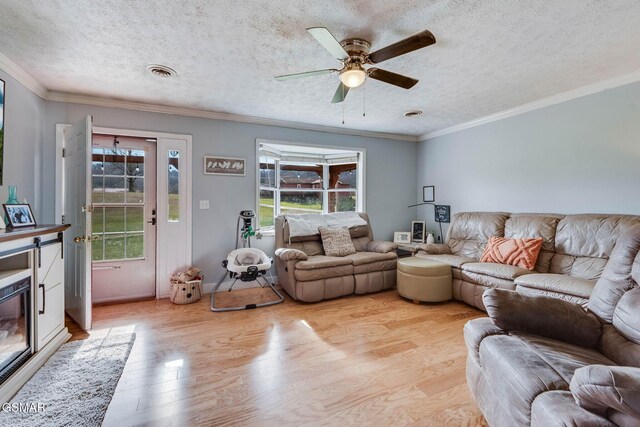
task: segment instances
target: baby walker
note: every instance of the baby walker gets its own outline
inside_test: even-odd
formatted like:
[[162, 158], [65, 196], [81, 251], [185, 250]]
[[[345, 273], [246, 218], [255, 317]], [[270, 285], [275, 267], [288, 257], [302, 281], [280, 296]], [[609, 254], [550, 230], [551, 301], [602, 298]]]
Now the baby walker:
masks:
[[[211, 294], [211, 311], [217, 312], [243, 310], [273, 305], [283, 302], [284, 298], [275, 288], [273, 283], [267, 279], [266, 275], [273, 262], [272, 258], [268, 257], [263, 251], [250, 247], [251, 243], [251, 237], [256, 235], [252, 225], [255, 216], [255, 212], [251, 210], [244, 210], [240, 212], [237, 222], [236, 249], [232, 251], [222, 263], [222, 266], [227, 270], [215, 286]], [[255, 281], [263, 287], [268, 285], [274, 293], [278, 296], [278, 300], [256, 304], [248, 304], [243, 306], [219, 308], [215, 307], [215, 293], [220, 286], [227, 275], [233, 280], [228, 290], [230, 292], [238, 279], [244, 282], [251, 282]], [[241, 239], [243, 248], [239, 248], [239, 243]], [[242, 227], [239, 223], [243, 221]]]

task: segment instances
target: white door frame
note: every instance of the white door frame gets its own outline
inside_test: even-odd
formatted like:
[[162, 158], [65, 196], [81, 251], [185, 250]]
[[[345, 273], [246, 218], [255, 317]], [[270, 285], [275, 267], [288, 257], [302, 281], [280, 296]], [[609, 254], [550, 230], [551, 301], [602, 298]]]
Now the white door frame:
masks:
[[[160, 183], [160, 167], [165, 164], [162, 154], [167, 140], [173, 141], [180, 140], [185, 141], [185, 163], [186, 169], [185, 179], [186, 189], [184, 211], [184, 235], [183, 246], [173, 240], [171, 245], [162, 244], [164, 250], [174, 250], [180, 255], [175, 258], [184, 260], [184, 265], [176, 265], [177, 268], [190, 266], [192, 262], [192, 165], [192, 135], [176, 134], [152, 131], [142, 131], [117, 128], [99, 127], [93, 126], [93, 133], [108, 134], [113, 135], [156, 139], [157, 143], [158, 180], [157, 191], [157, 207], [162, 203], [167, 204], [168, 195], [161, 191], [163, 187]], [[64, 160], [63, 156], [64, 136], [64, 129], [72, 126], [68, 124], [57, 124], [56, 128], [55, 201], [55, 222], [61, 221], [64, 214]], [[167, 265], [161, 265], [160, 259], [167, 259], [167, 253], [160, 253], [161, 242], [165, 241], [167, 235], [171, 234], [171, 224], [161, 218], [157, 219], [156, 265], [156, 299], [169, 297], [169, 278], [167, 272]]]

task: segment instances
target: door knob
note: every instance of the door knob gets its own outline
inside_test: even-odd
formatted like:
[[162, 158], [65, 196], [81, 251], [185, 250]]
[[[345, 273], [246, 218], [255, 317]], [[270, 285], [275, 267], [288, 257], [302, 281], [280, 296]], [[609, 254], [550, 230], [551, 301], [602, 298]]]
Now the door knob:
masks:
[[80, 243], [85, 241], [86, 240], [85, 236], [80, 237], [76, 236], [75, 238], [74, 236], [74, 242], [76, 243]]

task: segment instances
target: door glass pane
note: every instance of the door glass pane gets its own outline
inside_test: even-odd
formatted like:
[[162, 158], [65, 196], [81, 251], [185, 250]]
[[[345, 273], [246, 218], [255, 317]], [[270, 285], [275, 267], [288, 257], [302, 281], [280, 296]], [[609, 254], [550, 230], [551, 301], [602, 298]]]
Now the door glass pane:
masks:
[[275, 202], [274, 197], [275, 192], [268, 190], [260, 190], [259, 215], [259, 227], [273, 227], [274, 225]]
[[132, 176], [144, 176], [144, 168], [145, 150], [128, 150], [126, 162], [127, 166], [127, 175]]
[[106, 149], [104, 157], [104, 175], [114, 175], [119, 176], [125, 174], [125, 158], [126, 150], [112, 149]]
[[104, 182], [104, 203], [124, 203], [125, 178], [121, 177], [105, 177]]
[[299, 192], [281, 191], [280, 199], [281, 214], [322, 213], [323, 209], [322, 202], [323, 199], [322, 192]]
[[94, 240], [91, 242], [92, 246], [92, 261], [101, 261], [104, 259], [103, 244], [102, 235], [100, 235], [100, 240]]
[[104, 260], [120, 260], [125, 258], [125, 233], [115, 233], [113, 234], [104, 234]]
[[145, 208], [139, 207], [126, 207], [126, 232], [135, 231], [143, 231], [144, 216], [143, 212]]
[[144, 258], [144, 238], [143, 233], [126, 233], [126, 256], [128, 259], [137, 258]]
[[322, 165], [311, 164], [305, 165], [296, 164], [296, 165], [281, 163], [280, 170], [280, 188], [285, 189], [289, 188], [318, 189], [323, 189], [323, 181], [322, 177], [323, 169]]
[[92, 204], [99, 203], [104, 203], [104, 178], [101, 176], [92, 176]]
[[144, 203], [144, 178], [140, 177], [136, 177], [126, 176], [126, 203]]
[[98, 234], [104, 232], [104, 208], [100, 207], [94, 207], [94, 210], [92, 214], [92, 230], [93, 234]]
[[92, 175], [104, 175], [104, 150], [101, 148], [92, 148]]
[[168, 221], [173, 222], [178, 222], [180, 219], [180, 214], [179, 209], [180, 203], [179, 196], [180, 198], [179, 189], [179, 162], [180, 152], [177, 150], [168, 150], [168, 170], [169, 168], [168, 177]]
[[356, 191], [348, 191], [346, 192], [329, 192], [329, 212], [335, 212], [356, 211]]
[[105, 221], [104, 219], [105, 227], [105, 232], [125, 232], [125, 207], [104, 207], [105, 215]]

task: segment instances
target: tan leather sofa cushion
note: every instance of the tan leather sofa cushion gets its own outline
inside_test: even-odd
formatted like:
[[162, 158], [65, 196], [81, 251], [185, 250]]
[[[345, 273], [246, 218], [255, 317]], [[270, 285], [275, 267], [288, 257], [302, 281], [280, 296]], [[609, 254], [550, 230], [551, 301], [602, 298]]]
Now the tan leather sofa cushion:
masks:
[[352, 264], [356, 266], [361, 265], [382, 261], [389, 260], [396, 260], [397, 256], [395, 252], [380, 253], [376, 252], [358, 252], [358, 253], [346, 256], [345, 258], [352, 260]]
[[509, 213], [475, 212], [465, 212], [455, 214], [448, 233], [448, 243], [453, 254], [464, 257], [471, 258], [478, 260], [481, 255], [485, 245], [491, 236], [504, 236], [505, 221], [509, 217]]
[[583, 214], [579, 215], [568, 215], [559, 222], [555, 239], [556, 243], [555, 252], [578, 257], [608, 258], [618, 238], [627, 230], [633, 226], [640, 223], [640, 218], [633, 216]]
[[596, 282], [592, 280], [588, 280], [564, 275], [547, 273], [548, 274], [531, 274], [522, 276], [515, 279], [515, 285], [523, 287], [578, 296], [584, 298], [589, 298]]
[[295, 265], [296, 270], [308, 270], [324, 268], [328, 268], [347, 265], [352, 265], [352, 260], [347, 257], [334, 257], [322, 255], [315, 256], [309, 257], [309, 259], [305, 261], [300, 261], [297, 263]]
[[380, 271], [396, 270], [397, 256], [395, 252], [384, 253], [366, 252], [359, 252], [357, 253], [346, 257], [352, 260], [354, 267], [354, 274], [361, 274]]
[[416, 254], [416, 257], [420, 257], [437, 261], [447, 264], [453, 267], [460, 268], [463, 264], [477, 261], [476, 259], [461, 256], [444, 254], [438, 255], [427, 254], [423, 252]]
[[532, 272], [524, 268], [510, 265], [494, 263], [480, 262], [472, 262], [470, 263], [466, 263], [461, 266], [462, 270], [508, 280], [512, 280], [523, 275], [531, 274]]
[[294, 274], [296, 280], [305, 282], [310, 281], [315, 281], [335, 277], [346, 276], [350, 276], [354, 274], [354, 267], [351, 265], [340, 265], [342, 266], [337, 266], [322, 268], [306, 269], [295, 269]]

